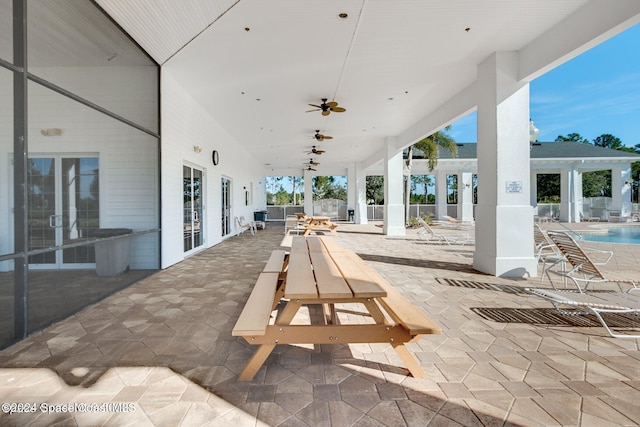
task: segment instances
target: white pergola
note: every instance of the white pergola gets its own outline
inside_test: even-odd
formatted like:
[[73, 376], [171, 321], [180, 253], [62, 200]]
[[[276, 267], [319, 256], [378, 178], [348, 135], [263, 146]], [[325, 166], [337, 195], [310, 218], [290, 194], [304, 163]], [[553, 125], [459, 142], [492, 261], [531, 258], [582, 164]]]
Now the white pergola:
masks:
[[[582, 174], [586, 172], [605, 170], [612, 170], [612, 193], [610, 210], [620, 211], [622, 217], [628, 217], [631, 212], [631, 163], [640, 161], [640, 155], [572, 142], [547, 142], [532, 144], [530, 154], [530, 205], [536, 210], [537, 201], [536, 184], [538, 174], [560, 174], [560, 220], [564, 222], [579, 222], [582, 211]], [[458, 184], [458, 201], [457, 205], [458, 219], [465, 221], [474, 221], [473, 202], [473, 176], [478, 174], [477, 143], [458, 144], [459, 156], [454, 159], [447, 150], [441, 150], [442, 157], [433, 171], [428, 170], [427, 162], [419, 157], [413, 159], [412, 175], [435, 175], [436, 217], [441, 220], [447, 213], [447, 175], [456, 175]], [[371, 168], [369, 174], [382, 175], [384, 171], [379, 168]], [[355, 188], [348, 193], [355, 198]], [[362, 223], [367, 218], [359, 218]]]
[[[171, 183], [183, 161], [176, 147], [194, 145], [183, 141], [195, 139], [208, 152], [220, 146], [221, 163], [240, 147], [264, 167], [264, 175], [299, 175], [317, 129], [336, 138], [322, 145], [327, 148], [317, 175], [345, 175], [355, 184], [350, 193], [357, 220], [362, 221], [366, 207], [364, 197], [365, 176], [371, 168], [381, 168], [385, 177], [385, 233], [398, 236], [404, 233], [402, 149], [476, 109], [478, 117], [478, 152], [476, 168], [480, 183], [476, 213], [476, 240], [483, 248], [474, 255], [474, 269], [498, 276], [519, 276], [536, 273], [536, 260], [533, 255], [533, 216], [529, 146], [529, 82], [537, 77], [640, 21], [640, 3], [636, 0], [501, 0], [419, 1], [345, 0], [341, 1], [249, 0], [191, 1], [158, 0], [96, 0], [161, 66], [162, 138], [163, 248], [170, 248], [180, 236], [172, 221], [177, 221], [179, 207], [170, 204], [179, 197], [179, 188]], [[338, 102], [348, 111], [326, 115], [304, 112], [324, 98]], [[163, 255], [164, 266], [179, 259], [179, 252]], [[225, 174], [240, 174], [243, 166], [239, 162]], [[471, 167], [461, 173], [463, 183], [475, 168]], [[314, 171], [304, 170], [305, 179]]]

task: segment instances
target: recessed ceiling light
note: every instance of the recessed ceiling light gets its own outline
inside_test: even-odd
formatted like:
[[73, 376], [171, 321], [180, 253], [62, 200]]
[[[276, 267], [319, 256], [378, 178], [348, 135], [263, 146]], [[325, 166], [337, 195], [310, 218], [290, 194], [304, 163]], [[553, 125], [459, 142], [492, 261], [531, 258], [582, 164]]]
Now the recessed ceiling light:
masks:
[[342, 19], [346, 19], [348, 16], [348, 14], [346, 13], [341, 13], [337, 16]]
[[247, 32], [251, 31], [250, 30], [250, 27], [246, 27], [243, 29]]
[[261, 99], [260, 98], [256, 98], [256, 101], [261, 101]]
[[467, 32], [468, 32], [472, 29], [470, 27], [466, 27], [465, 30]]
[[393, 97], [389, 97], [388, 100], [391, 101], [395, 99]]

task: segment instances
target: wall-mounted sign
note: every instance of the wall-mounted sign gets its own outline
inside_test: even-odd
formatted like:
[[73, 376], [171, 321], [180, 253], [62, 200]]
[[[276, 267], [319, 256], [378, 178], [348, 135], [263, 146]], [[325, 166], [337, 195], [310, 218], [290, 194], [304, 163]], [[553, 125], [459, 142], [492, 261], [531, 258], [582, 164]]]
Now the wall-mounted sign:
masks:
[[520, 181], [507, 181], [506, 184], [506, 192], [509, 193], [521, 193], [522, 191], [522, 182]]

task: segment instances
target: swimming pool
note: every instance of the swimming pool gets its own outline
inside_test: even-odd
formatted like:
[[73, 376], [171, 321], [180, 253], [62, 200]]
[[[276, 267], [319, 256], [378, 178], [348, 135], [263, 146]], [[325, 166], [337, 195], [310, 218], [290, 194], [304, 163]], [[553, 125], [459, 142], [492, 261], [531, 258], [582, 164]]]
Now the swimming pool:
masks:
[[583, 240], [588, 241], [613, 243], [628, 244], [640, 244], [640, 227], [620, 227], [618, 228], [611, 228], [607, 229], [607, 233], [589, 234], [586, 233], [582, 234]]

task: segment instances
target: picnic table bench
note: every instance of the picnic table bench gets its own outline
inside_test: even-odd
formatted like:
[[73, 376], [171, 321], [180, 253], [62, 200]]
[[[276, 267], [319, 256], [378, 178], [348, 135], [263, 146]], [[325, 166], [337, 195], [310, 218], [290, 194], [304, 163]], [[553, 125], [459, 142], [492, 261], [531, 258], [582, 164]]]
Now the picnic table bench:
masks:
[[[424, 371], [404, 344], [418, 340], [422, 335], [440, 333], [441, 329], [420, 310], [403, 296], [371, 267], [353, 252], [345, 249], [332, 238], [295, 236], [289, 254], [279, 249], [273, 252], [265, 268], [259, 277], [232, 331], [233, 336], [243, 337], [248, 343], [259, 346], [239, 376], [239, 380], [249, 380], [253, 378], [276, 345], [289, 344], [388, 343], [393, 347], [413, 377], [425, 377]], [[319, 323], [307, 324], [291, 324], [297, 312], [304, 305], [322, 305], [322, 319]], [[336, 304], [347, 304], [360, 303], [365, 309], [360, 323], [346, 323], [337, 316]], [[276, 310], [281, 301], [285, 307]], [[278, 314], [273, 316], [274, 309]]]

